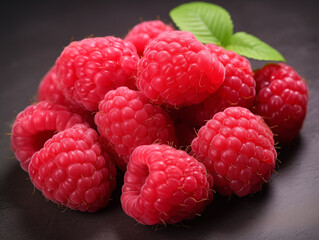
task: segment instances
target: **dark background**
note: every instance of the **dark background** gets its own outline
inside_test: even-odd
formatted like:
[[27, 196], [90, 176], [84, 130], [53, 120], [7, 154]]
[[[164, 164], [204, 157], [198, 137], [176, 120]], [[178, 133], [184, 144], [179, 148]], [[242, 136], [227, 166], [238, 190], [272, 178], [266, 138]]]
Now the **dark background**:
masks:
[[[36, 93], [38, 84], [43, 76], [54, 63], [64, 47], [72, 40], [79, 40], [90, 35], [98, 36], [113, 35], [123, 38], [129, 29], [139, 22], [140, 16], [145, 20], [153, 20], [158, 16], [167, 23], [171, 22], [168, 14], [171, 9], [184, 1], [157, 0], [159, 1], [99, 1], [55, 1], [47, 2], [13, 1], [1, 4], [0, 27], [0, 90], [1, 122], [0, 127], [1, 141], [0, 186], [0, 239], [161, 239], [319, 239], [319, 141], [318, 108], [319, 73], [318, 29], [319, 25], [318, 8], [316, 1], [213, 1], [230, 11], [236, 31], [245, 31], [255, 35], [276, 48], [286, 57], [287, 63], [295, 68], [306, 80], [309, 86], [310, 96], [308, 114], [299, 137], [289, 146], [279, 150], [279, 158], [282, 162], [268, 184], [257, 195], [241, 198], [233, 197], [229, 199], [215, 195], [215, 200], [200, 217], [177, 225], [157, 228], [138, 224], [123, 212], [119, 201], [121, 180], [108, 207], [96, 213], [83, 213], [64, 209], [44, 199], [39, 191], [35, 191], [26, 173], [22, 170], [10, 149], [9, 137], [10, 125], [17, 113], [24, 109]], [[261, 67], [265, 62], [252, 61], [253, 68]]]

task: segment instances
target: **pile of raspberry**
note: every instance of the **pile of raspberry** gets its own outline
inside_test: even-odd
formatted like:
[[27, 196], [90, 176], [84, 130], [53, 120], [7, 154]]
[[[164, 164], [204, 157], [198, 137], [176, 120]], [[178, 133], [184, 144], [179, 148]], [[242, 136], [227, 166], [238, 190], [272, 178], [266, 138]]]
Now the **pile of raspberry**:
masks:
[[32, 183], [49, 200], [76, 210], [94, 212], [107, 206], [116, 185], [117, 172], [125, 172], [121, 198], [122, 209], [139, 223], [148, 225], [174, 223], [193, 218], [203, 212], [206, 206], [213, 203], [213, 194], [245, 196], [258, 192], [273, 174], [277, 157], [276, 144], [287, 144], [297, 137], [307, 113], [308, 91], [306, 83], [293, 68], [283, 63], [270, 63], [254, 72], [248, 59], [214, 44], [203, 44], [190, 32], [175, 30], [160, 20], [143, 22], [137, 25], [122, 39], [112, 36], [94, 37], [72, 42], [64, 49], [52, 67], [43, 78], [38, 89], [38, 102], [27, 107], [17, 115], [12, 127], [11, 144], [13, 151], [23, 170], [27, 171]]

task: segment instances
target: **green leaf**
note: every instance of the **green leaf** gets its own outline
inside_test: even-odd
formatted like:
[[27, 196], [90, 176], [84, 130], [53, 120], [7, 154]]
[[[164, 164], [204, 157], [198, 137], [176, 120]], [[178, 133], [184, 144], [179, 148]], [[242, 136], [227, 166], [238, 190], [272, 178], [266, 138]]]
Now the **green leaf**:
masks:
[[231, 37], [229, 45], [225, 47], [227, 50], [231, 50], [241, 55], [251, 58], [259, 60], [272, 61], [285, 61], [285, 59], [279, 52], [269, 45], [256, 37], [247, 33], [243, 32], [237, 32]]
[[217, 5], [209, 3], [203, 2], [192, 2], [180, 5], [170, 11], [170, 16], [173, 20], [180, 30], [192, 32], [196, 37], [200, 41], [204, 43], [214, 43], [220, 45], [227, 45], [233, 33], [233, 24], [229, 13], [223, 8]]

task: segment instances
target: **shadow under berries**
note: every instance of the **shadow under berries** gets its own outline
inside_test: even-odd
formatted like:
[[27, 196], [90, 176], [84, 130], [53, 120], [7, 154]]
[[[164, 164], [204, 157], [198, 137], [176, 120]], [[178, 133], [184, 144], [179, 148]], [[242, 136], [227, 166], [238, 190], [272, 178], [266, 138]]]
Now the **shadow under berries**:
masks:
[[[209, 236], [213, 231], [216, 238], [226, 233], [233, 235], [251, 227], [268, 209], [272, 207], [272, 189], [273, 179], [276, 178], [276, 173], [270, 178], [270, 182], [263, 185], [262, 190], [255, 194], [241, 198], [234, 195], [230, 197], [224, 197], [216, 193], [214, 195], [214, 199], [211, 204], [207, 206], [202, 215], [191, 220], [172, 225], [147, 226], [136, 223], [136, 221], [125, 214], [121, 206], [120, 200], [124, 174], [123, 172], [118, 171], [116, 188], [111, 197], [112, 199], [107, 207], [95, 213], [84, 213], [63, 207], [59, 207], [50, 201], [46, 201], [40, 191], [35, 189], [29, 179], [28, 174], [20, 169], [17, 162], [10, 167], [1, 184], [1, 200], [6, 203], [1, 208], [5, 211], [17, 211], [14, 215], [10, 214], [10, 218], [5, 225], [15, 222], [13, 227], [7, 226], [9, 232], [16, 234], [17, 239], [73, 239], [80, 238], [84, 240], [89, 239], [96, 235], [103, 236], [107, 239], [111, 237], [118, 239], [128, 239], [128, 235], [133, 239], [176, 239], [187, 236], [187, 239], [198, 239], [200, 233], [201, 237]], [[283, 146], [278, 149], [280, 162], [276, 172], [283, 173], [289, 169], [289, 166], [299, 159], [299, 150], [303, 148], [302, 136], [300, 136], [289, 145]], [[15, 232], [12, 229], [20, 229]]]
[[8, 170], [1, 183], [0, 187], [1, 197], [1, 215], [5, 216], [6, 220], [1, 224], [7, 237], [2, 239], [31, 239], [36, 240], [49, 239], [92, 239], [92, 236], [98, 234], [108, 239], [112, 236], [117, 236], [116, 227], [116, 225], [122, 225], [121, 219], [126, 217], [125, 213], [122, 211], [119, 199], [121, 186], [117, 187], [111, 198], [112, 199], [107, 207], [95, 213], [89, 213], [72, 210], [64, 206], [60, 206], [50, 201], [45, 199], [41, 192], [34, 188], [29, 178], [28, 174], [21, 169], [16, 161]]
[[180, 238], [187, 239], [202, 239], [214, 232], [214, 236], [218, 239], [219, 233], [221, 237], [226, 232], [233, 234], [240, 232], [245, 228], [249, 228], [259, 217], [263, 215], [263, 211], [267, 211], [271, 204], [269, 200], [271, 197], [271, 187], [266, 184], [264, 184], [261, 191], [250, 196], [243, 197], [241, 198], [234, 195], [230, 198], [215, 194], [213, 202], [205, 209], [201, 216], [197, 217], [192, 220], [179, 223], [172, 225], [159, 225], [151, 227], [138, 224], [133, 228], [134, 232], [134, 237], [139, 237], [136, 239], [176, 239]]
[[291, 142], [287, 144], [278, 144], [276, 148], [278, 156], [277, 157], [276, 172], [277, 170], [278, 174], [282, 173], [291, 166], [294, 164], [292, 163], [298, 160], [296, 159], [300, 159], [299, 151], [300, 153], [304, 147], [304, 143], [302, 135], [299, 134], [297, 138], [296, 138]]
[[[195, 219], [191, 222], [194, 228], [201, 228], [200, 226], [204, 223], [210, 225], [211, 229], [215, 229], [219, 232], [227, 232], [231, 231], [235, 233], [237, 230], [240, 231], [247, 226], [249, 228], [250, 224], [258, 218], [258, 216], [262, 214], [268, 204], [270, 204], [269, 200], [271, 197], [271, 188], [268, 184], [264, 184], [261, 191], [244, 197], [239, 197], [233, 194], [229, 197], [222, 196], [216, 193], [213, 201], [206, 209], [203, 213], [201, 217]], [[206, 231], [207, 227], [202, 230]]]

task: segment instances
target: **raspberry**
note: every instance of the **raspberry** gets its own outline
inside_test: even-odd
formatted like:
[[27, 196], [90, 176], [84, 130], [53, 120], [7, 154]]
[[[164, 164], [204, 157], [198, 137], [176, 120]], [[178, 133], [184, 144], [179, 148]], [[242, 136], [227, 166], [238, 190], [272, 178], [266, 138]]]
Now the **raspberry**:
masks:
[[107, 37], [100, 37], [84, 39], [80, 41], [75, 41], [65, 48], [56, 62], [57, 74], [57, 80], [59, 88], [62, 89], [67, 99], [77, 104], [81, 105], [89, 111], [96, 111], [98, 108], [98, 103], [103, 99], [105, 94], [110, 90], [115, 89], [120, 86], [127, 86], [131, 88], [135, 88], [135, 82], [134, 78], [136, 74], [136, 66], [139, 59], [134, 46], [130, 42], [126, 42], [118, 38], [109, 36]]
[[275, 139], [282, 143], [286, 143], [292, 141], [298, 134], [303, 124], [307, 111], [308, 93], [308, 89], [305, 82], [292, 67], [282, 63], [277, 64], [268, 64], [256, 71], [254, 76], [257, 84], [257, 95], [253, 110], [254, 112], [263, 117], [265, 121], [275, 134]]
[[117, 165], [120, 169], [124, 170], [131, 154], [136, 147], [141, 145], [154, 143], [155, 141], [159, 143], [170, 143], [176, 141], [175, 132], [173, 124], [170, 120], [168, 114], [159, 106], [153, 106], [145, 96], [140, 92], [123, 87], [120, 87], [115, 90], [109, 91], [99, 105], [99, 111], [95, 117], [95, 122], [98, 127], [99, 132], [106, 140], [119, 156], [117, 160]]
[[160, 104], [164, 103], [170, 106], [179, 107], [199, 103], [205, 99], [221, 85], [224, 79], [225, 70], [222, 64], [218, 61], [216, 57], [212, 55], [202, 43], [198, 41], [192, 33], [181, 31], [172, 31], [159, 34], [155, 39], [151, 41], [144, 51], [144, 55], [138, 63], [137, 86], [147, 97], [156, 103]]
[[107, 205], [111, 194], [115, 186], [115, 180], [116, 170], [107, 153], [103, 149], [100, 139], [96, 131], [82, 124], [78, 124], [73, 127], [60, 132], [47, 141], [42, 149], [34, 154], [29, 166], [29, 173], [32, 183], [49, 199], [55, 202], [76, 210], [94, 212]]
[[277, 156], [274, 146], [273, 134], [262, 118], [250, 112], [248, 109], [240, 107], [230, 107], [218, 113], [199, 130], [198, 137], [194, 139], [191, 145], [194, 156], [197, 160], [203, 162], [207, 169], [207, 171], [213, 175], [215, 190], [222, 195], [229, 195], [233, 193], [239, 196], [244, 196], [259, 191], [264, 183], [270, 178], [275, 166], [275, 160]]
[[255, 89], [256, 85], [250, 63], [246, 58], [239, 55], [232, 51], [228, 51], [220, 47], [213, 44], [206, 44], [207, 47], [218, 59], [225, 67], [225, 79], [223, 83], [216, 92], [212, 94], [205, 100], [202, 103], [182, 109], [181, 114], [184, 119], [188, 119], [192, 124], [198, 127], [202, 126], [218, 112], [222, 111], [228, 107], [235, 106], [241, 106], [247, 108], [251, 108], [254, 102], [256, 91]]
[[76, 113], [83, 117], [90, 125], [91, 127], [95, 128], [94, 119], [94, 115], [89, 111], [67, 100], [64, 95], [62, 91], [58, 88], [57, 84], [57, 80], [56, 67], [55, 64], [47, 73], [44, 77], [40, 83], [38, 90], [38, 100], [41, 101], [48, 101], [54, 104], [62, 105], [68, 108], [71, 112]]
[[36, 104], [29, 106], [17, 115], [16, 119], [13, 124], [11, 136], [11, 146], [13, 151], [23, 170], [27, 171], [31, 158], [34, 153], [42, 148], [47, 139], [53, 136], [56, 131], [60, 131], [79, 123], [83, 123], [84, 121], [81, 116], [70, 112], [68, 109], [60, 105], [55, 105], [46, 101], [43, 101]]
[[44, 101], [46, 100], [52, 103], [61, 105], [66, 106], [70, 104], [70, 102], [66, 100], [62, 90], [59, 89], [57, 85], [57, 81], [56, 66], [54, 65], [46, 74], [41, 81], [38, 90], [38, 100], [40, 101]]
[[124, 184], [122, 191], [121, 201], [123, 210], [130, 216], [140, 223], [148, 225], [169, 223], [171, 224], [176, 223], [184, 219], [190, 219], [202, 212], [207, 204], [212, 200], [213, 196], [211, 189], [213, 183], [211, 175], [207, 174], [206, 170], [203, 164], [197, 161], [182, 150], [178, 150], [166, 145], [145, 145], [137, 147], [131, 156], [124, 178]]
[[168, 31], [172, 31], [174, 30], [171, 26], [167, 25], [161, 21], [159, 20], [154, 20], [152, 21], [145, 21], [133, 27], [133, 28], [127, 35], [124, 40], [131, 42], [136, 48], [139, 55], [142, 56], [145, 48], [149, 42], [159, 35], [160, 33]]

